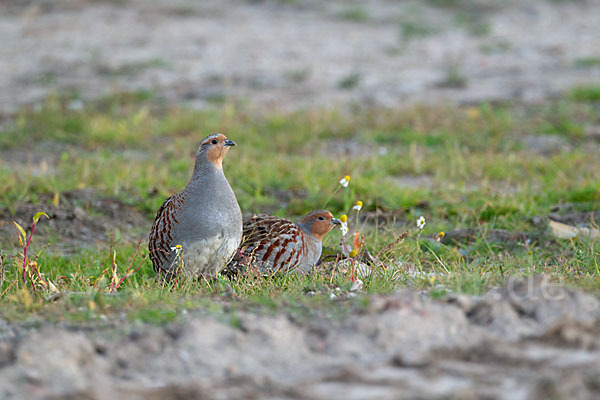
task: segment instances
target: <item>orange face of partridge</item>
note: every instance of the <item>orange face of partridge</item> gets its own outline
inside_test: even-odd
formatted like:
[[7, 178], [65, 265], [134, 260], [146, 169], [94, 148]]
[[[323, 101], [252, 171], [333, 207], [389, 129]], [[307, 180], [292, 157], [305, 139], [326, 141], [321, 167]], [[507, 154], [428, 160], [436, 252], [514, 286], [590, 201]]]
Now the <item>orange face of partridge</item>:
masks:
[[301, 222], [303, 224], [310, 227], [310, 231], [312, 235], [316, 238], [321, 241], [325, 235], [333, 229], [334, 225], [342, 223], [338, 219], [334, 218], [330, 211], [324, 210], [318, 210], [311, 213], [302, 219]]
[[202, 147], [207, 147], [206, 154], [209, 161], [214, 165], [217, 170], [221, 170], [222, 166], [223, 160], [229, 149], [229, 147], [237, 145], [231, 140], [227, 139], [227, 137], [221, 133], [217, 133], [206, 138], [201, 144]]

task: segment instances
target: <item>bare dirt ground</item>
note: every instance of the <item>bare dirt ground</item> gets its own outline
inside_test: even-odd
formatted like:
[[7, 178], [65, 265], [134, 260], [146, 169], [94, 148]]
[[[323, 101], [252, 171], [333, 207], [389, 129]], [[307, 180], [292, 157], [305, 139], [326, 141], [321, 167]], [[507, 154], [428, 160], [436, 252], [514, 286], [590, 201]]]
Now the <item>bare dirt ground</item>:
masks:
[[393, 1], [389, 0], [353, 1], [270, 0], [236, 1], [219, 0], [191, 1], [79, 1], [58, 1], [7, 1], [0, 3], [0, 111], [8, 114], [24, 104], [36, 104], [52, 92], [75, 94], [87, 99], [119, 91], [154, 90], [168, 101], [201, 107], [231, 99], [246, 101], [252, 105], [292, 109], [301, 107], [343, 105], [347, 104], [399, 106], [412, 102], [470, 102], [504, 100], [537, 101], [569, 89], [576, 84], [597, 82], [600, 77], [600, 23], [600, 0], [567, 1], [469, 0]]
[[439, 302], [406, 289], [389, 296], [372, 296], [368, 304], [342, 319], [323, 316], [305, 319], [283, 314], [238, 313], [235, 325], [213, 315], [190, 313], [182, 316], [180, 322], [163, 327], [137, 326], [117, 321], [94, 327], [47, 326], [36, 328], [0, 323], [0, 398], [155, 399], [210, 398], [310, 399], [480, 398], [493, 399], [594, 399], [600, 397], [600, 302], [596, 297], [562, 287], [548, 286], [543, 275], [524, 281], [509, 281], [507, 286], [480, 297], [450, 296]]
[[[117, 199], [100, 196], [93, 190], [85, 189], [62, 193], [60, 203], [56, 205], [51, 204], [52, 195], [42, 195], [40, 200], [46, 203], [45, 208], [48, 219], [36, 232], [43, 244], [54, 237], [52, 249], [59, 253], [68, 254], [83, 247], [100, 248], [106, 247], [108, 238], [112, 232], [118, 232], [119, 237], [132, 242], [145, 239], [152, 222], [145, 218], [133, 207], [125, 204]], [[20, 203], [12, 210], [0, 207], [0, 246], [5, 246], [5, 250], [13, 249], [16, 232], [12, 221], [18, 222], [22, 227], [30, 225], [32, 217], [39, 210], [39, 205], [28, 203]]]
[[[538, 101], [584, 83], [597, 83], [600, 78], [600, 1], [491, 1], [482, 0], [430, 1], [166, 1], [7, 1], [0, 3], [0, 113], [11, 114], [23, 105], [36, 105], [50, 93], [70, 93], [85, 100], [121, 91], [152, 90], [167, 101], [203, 108], [230, 99], [261, 107], [290, 109], [351, 104], [399, 106], [414, 102]], [[451, 296], [439, 301], [406, 289], [389, 296], [371, 296], [369, 305], [342, 319], [323, 316], [303, 320], [284, 312], [268, 314], [237, 310], [237, 324], [200, 310], [181, 315], [177, 323], [164, 326], [138, 325], [122, 320], [80, 325], [0, 322], [0, 399], [62, 398], [93, 399], [124, 398], [165, 399], [198, 398], [345, 399], [453, 398], [525, 399], [600, 398], [600, 302], [598, 297], [562, 287], [549, 287], [539, 278], [515, 282], [480, 297]], [[60, 206], [50, 210], [52, 227], [66, 237], [83, 237], [90, 242], [106, 237], [107, 227], [117, 224], [124, 230], [150, 223], [116, 200], [98, 198], [89, 193], [75, 193]], [[33, 211], [23, 205], [15, 211], [26, 220]], [[90, 208], [105, 217], [89, 217]]]

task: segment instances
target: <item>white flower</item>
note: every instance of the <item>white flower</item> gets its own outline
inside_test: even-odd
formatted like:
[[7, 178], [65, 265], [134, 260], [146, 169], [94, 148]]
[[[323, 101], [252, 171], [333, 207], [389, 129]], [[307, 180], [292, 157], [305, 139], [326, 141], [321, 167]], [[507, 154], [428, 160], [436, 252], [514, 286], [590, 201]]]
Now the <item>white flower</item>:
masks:
[[182, 249], [182, 245], [179, 245], [178, 243], [178, 245], [171, 247], [171, 251], [176, 253], [176, 255], [178, 255]]
[[339, 181], [340, 185], [341, 185], [345, 188], [347, 188], [350, 180], [350, 176], [347, 175]]
[[355, 205], [354, 205], [352, 209], [358, 212], [359, 211], [362, 209], [362, 205], [363, 205], [362, 201], [358, 200], [360, 201], [357, 201]]
[[426, 223], [425, 218], [422, 216], [420, 216], [417, 220], [417, 226], [419, 229], [423, 229]]
[[343, 236], [344, 236], [348, 233], [348, 229], [347, 222], [342, 222], [341, 226], [340, 228]]

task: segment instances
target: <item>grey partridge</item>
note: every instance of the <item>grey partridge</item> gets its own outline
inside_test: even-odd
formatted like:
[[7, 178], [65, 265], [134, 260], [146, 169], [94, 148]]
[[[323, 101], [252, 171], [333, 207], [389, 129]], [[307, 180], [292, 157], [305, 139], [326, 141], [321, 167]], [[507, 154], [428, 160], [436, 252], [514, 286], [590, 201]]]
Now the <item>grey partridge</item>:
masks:
[[243, 235], [243, 242], [228, 266], [228, 273], [233, 274], [247, 267], [257, 268], [261, 273], [288, 272], [294, 271], [308, 273], [319, 260], [322, 249], [322, 238], [337, 224], [342, 223], [326, 210], [317, 210], [310, 213], [296, 224], [285, 219], [267, 215], [255, 215], [244, 220]]
[[240, 244], [242, 236], [242, 218], [241, 211], [234, 193], [224, 174], [222, 164], [225, 156], [231, 146], [236, 145], [223, 134], [217, 133], [207, 137], [202, 141], [196, 154], [194, 169], [190, 181], [182, 191], [168, 198], [158, 211], [149, 236], [149, 253], [155, 272], [164, 278], [169, 279], [181, 272], [190, 277], [213, 277], [225, 267]]

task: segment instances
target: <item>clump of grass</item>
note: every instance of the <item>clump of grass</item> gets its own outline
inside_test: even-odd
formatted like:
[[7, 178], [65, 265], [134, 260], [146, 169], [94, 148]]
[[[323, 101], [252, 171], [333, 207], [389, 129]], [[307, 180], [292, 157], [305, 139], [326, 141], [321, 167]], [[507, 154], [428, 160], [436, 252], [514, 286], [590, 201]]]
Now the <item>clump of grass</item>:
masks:
[[498, 54], [505, 53], [510, 50], [512, 46], [509, 42], [502, 40], [495, 40], [497, 41], [492, 41], [488, 43], [482, 44], [479, 48], [482, 53], [487, 54]]
[[576, 67], [585, 68], [590, 68], [600, 66], [600, 57], [584, 57], [576, 59], [574, 63]]
[[348, 75], [339, 81], [338, 86], [338, 87], [342, 89], [349, 90], [353, 89], [359, 85], [361, 78], [361, 74], [357, 72], [353, 72]]
[[480, 12], [470, 11], [463, 11], [457, 13], [455, 18], [457, 25], [461, 26], [470, 34], [474, 36], [485, 36], [489, 34], [491, 30], [490, 23], [486, 19], [484, 14]]
[[417, 5], [408, 7], [398, 18], [398, 22], [400, 31], [400, 38], [402, 43], [406, 45], [410, 40], [429, 36], [439, 32], [438, 25], [432, 22], [423, 15], [423, 10]]
[[291, 70], [285, 73], [286, 78], [291, 82], [295, 84], [298, 84], [306, 81], [310, 76], [312, 72], [309, 68], [303, 68], [301, 69]]
[[[114, 249], [114, 232], [111, 230], [110, 249], [111, 262], [110, 271], [107, 269], [103, 271], [102, 276], [109, 276], [109, 283], [106, 290], [110, 293], [117, 291], [122, 284], [130, 277], [138, 271], [144, 266], [144, 261], [141, 255], [141, 239], [137, 244], [134, 255], [125, 263], [126, 266], [125, 271], [122, 276], [118, 276], [118, 266], [116, 260], [116, 252]], [[136, 265], [136, 262], [141, 258], [141, 262]]]
[[135, 74], [147, 69], [157, 69], [169, 67], [168, 61], [158, 58], [149, 59], [141, 61], [126, 63], [115, 67], [102, 64], [96, 66], [96, 71], [100, 74], [112, 77]]
[[427, 2], [433, 5], [438, 7], [453, 8], [459, 6], [464, 1], [462, 0], [427, 0]]
[[[0, 251], [0, 290], [2, 290], [4, 284], [6, 273], [6, 267], [5, 262], [6, 258], [6, 254]], [[4, 293], [0, 292], [0, 294]], [[2, 297], [1, 294], [0, 299]]]
[[367, 21], [369, 17], [368, 12], [364, 8], [360, 7], [351, 7], [353, 8], [348, 8], [339, 13], [339, 17], [344, 20], [350, 21], [358, 23], [365, 22]]
[[593, 85], [589, 86], [580, 86], [573, 89], [571, 93], [572, 98], [577, 101], [590, 102], [596, 102], [600, 101], [600, 85]]
[[445, 78], [439, 85], [442, 87], [457, 89], [466, 87], [467, 83], [467, 79], [462, 73], [458, 64], [454, 63], [448, 70]]
[[414, 38], [424, 37], [432, 35], [438, 31], [435, 27], [424, 21], [416, 21], [407, 19], [400, 22], [400, 27], [401, 37], [404, 42], [406, 42]]

